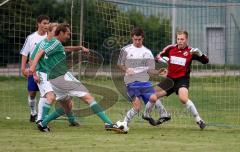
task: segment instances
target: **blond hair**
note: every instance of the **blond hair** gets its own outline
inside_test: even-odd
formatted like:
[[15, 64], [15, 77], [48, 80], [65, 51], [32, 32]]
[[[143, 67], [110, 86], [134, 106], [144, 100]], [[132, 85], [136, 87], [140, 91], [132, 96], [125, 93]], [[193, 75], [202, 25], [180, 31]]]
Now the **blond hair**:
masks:
[[53, 28], [58, 26], [58, 23], [52, 22], [54, 23], [50, 23], [49, 26], [48, 30], [50, 33], [53, 29]]
[[188, 32], [184, 30], [180, 30], [182, 31], [177, 31], [176, 36], [179, 35], [185, 34], [183, 35], [187, 36], [185, 37], [188, 38]]

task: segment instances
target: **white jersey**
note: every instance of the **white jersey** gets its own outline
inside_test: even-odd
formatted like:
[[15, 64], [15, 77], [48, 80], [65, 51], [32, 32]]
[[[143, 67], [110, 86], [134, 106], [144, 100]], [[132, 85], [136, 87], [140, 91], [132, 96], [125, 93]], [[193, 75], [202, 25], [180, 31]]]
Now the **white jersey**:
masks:
[[29, 35], [28, 36], [26, 39], [22, 49], [20, 53], [21, 54], [25, 56], [29, 56], [27, 55], [31, 56], [32, 52], [33, 52], [36, 45], [38, 43], [47, 37], [47, 32], [46, 34], [41, 36], [42, 35], [39, 35], [37, 31]]
[[151, 51], [144, 46], [143, 46], [139, 48], [136, 47], [132, 44], [131, 44], [122, 48], [118, 61], [118, 65], [122, 65], [126, 67], [126, 68], [130, 68], [132, 69], [134, 73], [133, 75], [129, 75], [125, 74], [124, 78], [125, 84], [131, 83], [137, 81], [143, 82], [148, 81], [149, 81], [149, 77], [148, 70], [151, 69], [155, 69], [155, 63], [153, 55]]

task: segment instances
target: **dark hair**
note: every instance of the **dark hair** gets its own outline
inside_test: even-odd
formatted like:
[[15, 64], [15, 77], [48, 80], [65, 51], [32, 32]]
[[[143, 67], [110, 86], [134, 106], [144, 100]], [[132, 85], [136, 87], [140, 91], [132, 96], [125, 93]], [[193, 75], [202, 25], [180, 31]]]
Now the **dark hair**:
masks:
[[39, 15], [36, 20], [37, 23], [40, 23], [44, 20], [48, 20], [49, 22], [50, 18], [48, 16], [44, 15]]
[[182, 31], [177, 31], [176, 36], [179, 35], [183, 34], [187, 37], [185, 38], [188, 38], [188, 32], [184, 30], [180, 30]]
[[135, 27], [131, 32], [131, 36], [132, 38], [135, 34], [135, 36], [140, 36], [144, 37], [144, 31], [139, 27]]
[[69, 24], [65, 23], [62, 23], [58, 25], [55, 31], [55, 35], [57, 36], [61, 33], [59, 32], [64, 32], [64, 33], [68, 30], [66, 29], [70, 29], [70, 28]]

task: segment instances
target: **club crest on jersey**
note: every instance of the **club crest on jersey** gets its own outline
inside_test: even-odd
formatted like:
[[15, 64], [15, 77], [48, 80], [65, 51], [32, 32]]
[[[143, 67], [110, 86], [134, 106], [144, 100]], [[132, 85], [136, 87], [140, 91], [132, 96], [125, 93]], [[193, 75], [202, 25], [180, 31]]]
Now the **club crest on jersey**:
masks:
[[188, 56], [188, 52], [186, 50], [183, 54], [184, 56]]

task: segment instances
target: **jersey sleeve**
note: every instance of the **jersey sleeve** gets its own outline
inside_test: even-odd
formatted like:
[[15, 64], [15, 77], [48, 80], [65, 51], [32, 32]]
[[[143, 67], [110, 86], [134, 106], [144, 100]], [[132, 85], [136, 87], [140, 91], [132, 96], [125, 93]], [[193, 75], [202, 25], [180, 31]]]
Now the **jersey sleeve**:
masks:
[[24, 44], [20, 52], [21, 55], [28, 56], [30, 53], [30, 48], [31, 50], [30, 45], [31, 38], [28, 36], [26, 39]]
[[164, 48], [162, 52], [159, 53], [160, 57], [166, 56], [167, 58], [169, 55], [169, 51], [177, 45], [173, 44], [171, 45], [169, 45]]
[[117, 65], [125, 65], [127, 54], [127, 52], [123, 49], [122, 49], [119, 55], [119, 56], [118, 60]]
[[48, 43], [43, 47], [43, 51], [45, 52], [47, 56], [49, 56], [53, 54], [54, 54], [60, 50], [55, 48], [57, 48], [57, 47], [61, 45], [61, 43], [60, 42], [56, 40], [57, 41], [55, 41], [52, 43]]

